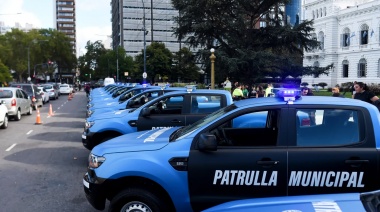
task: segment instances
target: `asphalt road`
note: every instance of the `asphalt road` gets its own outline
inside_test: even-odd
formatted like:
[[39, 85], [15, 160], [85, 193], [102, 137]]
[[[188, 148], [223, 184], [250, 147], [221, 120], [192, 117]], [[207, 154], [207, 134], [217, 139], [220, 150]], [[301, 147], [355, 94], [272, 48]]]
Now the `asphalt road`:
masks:
[[[9, 212], [16, 211], [30, 212], [43, 211], [79, 211], [83, 212], [92, 211], [96, 211], [87, 201], [83, 190], [82, 177], [86, 170], [89, 151], [82, 146], [81, 139], [85, 119], [86, 105], [87, 102], [85, 92], [81, 91], [76, 93], [73, 99], [70, 102], [67, 95], [63, 95], [57, 100], [51, 100], [40, 109], [40, 115], [41, 125], [36, 125], [37, 119], [37, 111], [33, 111], [33, 115], [23, 115], [21, 121], [15, 121], [11, 120], [7, 129], [0, 131], [0, 186], [1, 190], [0, 199], [0, 211], [5, 211]], [[53, 116], [48, 117], [50, 103], [54, 112]]]

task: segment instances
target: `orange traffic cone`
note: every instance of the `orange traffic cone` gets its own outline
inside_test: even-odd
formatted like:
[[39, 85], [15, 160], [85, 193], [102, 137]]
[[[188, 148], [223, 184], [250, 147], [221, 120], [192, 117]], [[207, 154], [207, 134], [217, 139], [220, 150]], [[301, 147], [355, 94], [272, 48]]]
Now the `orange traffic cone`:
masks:
[[55, 115], [54, 114], [52, 110], [52, 105], [50, 103], [49, 114], [47, 115], [51, 116]]
[[37, 125], [41, 125], [42, 123], [40, 116], [40, 113], [38, 108], [37, 111], [36, 123], [35, 124]]
[[69, 93], [68, 98], [69, 102], [71, 99], [71, 93]]

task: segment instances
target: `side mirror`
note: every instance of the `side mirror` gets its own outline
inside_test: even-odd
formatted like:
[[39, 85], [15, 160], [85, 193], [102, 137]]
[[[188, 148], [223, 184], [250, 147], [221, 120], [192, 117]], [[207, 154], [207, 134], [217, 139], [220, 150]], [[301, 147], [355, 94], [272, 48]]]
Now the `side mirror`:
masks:
[[130, 101], [128, 101], [127, 106], [127, 108], [129, 108], [133, 106], [134, 105], [134, 101], [132, 100]]
[[201, 134], [198, 140], [197, 146], [200, 151], [216, 151], [217, 149], [217, 140], [215, 136], [215, 135], [208, 133], [204, 133], [202, 134]]
[[146, 117], [150, 115], [150, 111], [152, 111], [148, 108], [143, 108], [141, 112], [141, 115], [144, 117]]

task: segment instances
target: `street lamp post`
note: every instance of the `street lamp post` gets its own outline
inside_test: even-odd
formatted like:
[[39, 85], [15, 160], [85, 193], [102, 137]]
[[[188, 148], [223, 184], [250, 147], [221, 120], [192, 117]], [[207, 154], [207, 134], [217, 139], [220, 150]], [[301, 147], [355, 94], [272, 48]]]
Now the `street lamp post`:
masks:
[[211, 89], [215, 89], [215, 80], [214, 65], [216, 57], [214, 54], [215, 50], [214, 48], [211, 48], [210, 53], [211, 51], [210, 61], [211, 59]]
[[146, 33], [145, 16], [145, 9], [144, 0], [142, 0], [143, 8], [143, 29], [144, 49], [143, 57], [144, 65], [144, 71], [143, 75], [144, 85], [145, 83], [145, 78], [147, 77], [146, 70]]

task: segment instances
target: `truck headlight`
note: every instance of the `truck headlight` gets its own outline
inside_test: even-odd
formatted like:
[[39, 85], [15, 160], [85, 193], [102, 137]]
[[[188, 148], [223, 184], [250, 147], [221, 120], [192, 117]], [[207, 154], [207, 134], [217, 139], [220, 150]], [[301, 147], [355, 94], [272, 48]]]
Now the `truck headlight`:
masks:
[[91, 153], [90, 154], [88, 160], [89, 164], [89, 168], [97, 168], [101, 166], [99, 165], [102, 165], [106, 159], [105, 157], [95, 155]]
[[85, 129], [88, 129], [92, 127], [95, 123], [94, 121], [89, 121], [91, 122], [86, 121], [85, 124]]
[[87, 110], [87, 113], [88, 117], [92, 115], [94, 112], [93, 110]]

